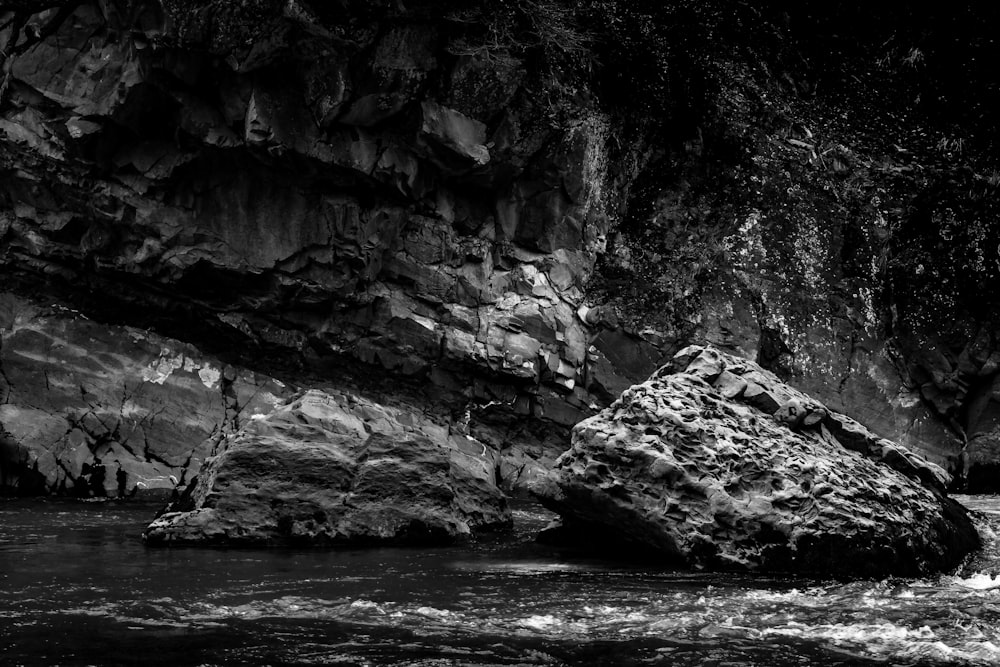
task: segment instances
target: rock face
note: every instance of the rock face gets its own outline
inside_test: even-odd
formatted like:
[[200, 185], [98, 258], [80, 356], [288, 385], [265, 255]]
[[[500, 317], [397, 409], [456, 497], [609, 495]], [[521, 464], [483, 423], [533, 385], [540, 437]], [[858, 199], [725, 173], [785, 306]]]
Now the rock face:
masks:
[[456, 57], [468, 35], [441, 33], [421, 19], [398, 21], [356, 6], [324, 23], [309, 10], [253, 14], [229, 3], [136, 3], [131, 14], [110, 10], [104, 3], [82, 2], [44, 39], [6, 63], [12, 75], [0, 121], [0, 162], [18, 167], [0, 171], [0, 274], [23, 294], [47, 292], [105, 320], [149, 327], [193, 343], [233, 339], [234, 363], [253, 364], [263, 349], [318, 368], [354, 366], [363, 377], [385, 376], [433, 386], [435, 397], [459, 413], [470, 407], [473, 426], [486, 405], [515, 425], [527, 419], [543, 422], [558, 436], [604, 400], [604, 383], [624, 386], [643, 377], [605, 363], [599, 375], [589, 376], [591, 326], [578, 315], [587, 281], [611, 223], [613, 177], [608, 166], [609, 120], [595, 105], [583, 105], [557, 126], [539, 106], [539, 92], [557, 84], [529, 71], [520, 57], [497, 60], [485, 54]]
[[138, 329], [103, 324], [84, 318], [78, 313], [0, 292], [0, 493], [51, 493], [90, 497], [169, 497], [177, 485], [190, 481], [215, 442], [240, 427], [251, 415], [270, 412], [292, 389], [271, 378], [225, 364], [190, 345]]
[[550, 530], [550, 540], [576, 540], [593, 548], [605, 541], [616, 549], [652, 552], [675, 564], [704, 568], [802, 572], [839, 576], [915, 575], [951, 567], [979, 544], [977, 533], [961, 506], [943, 495], [946, 473], [791, 388], [757, 365], [706, 347], [688, 347], [644, 383], [629, 388], [610, 408], [574, 427], [572, 448], [559, 459], [551, 476], [537, 487], [542, 502], [562, 516], [563, 526]]
[[[962, 448], [970, 442], [968, 476], [986, 483], [995, 476], [998, 401], [993, 397], [1000, 343], [989, 324], [953, 345], [906, 339], [888, 323], [897, 304], [883, 291], [886, 244], [913, 192], [887, 198], [883, 185], [847, 185], [915, 169], [898, 145], [884, 156], [838, 127], [855, 114], [819, 98], [809, 105], [768, 74], [757, 49], [712, 63], [718, 81], [684, 69], [702, 57], [667, 63], [676, 109], [662, 110], [642, 93], [624, 101], [581, 74], [567, 79], [566, 55], [539, 52], [567, 33], [545, 29], [545, 20], [568, 16], [572, 27], [580, 3], [459, 3], [444, 13], [434, 1], [365, 2], [178, 0], [107, 3], [85, 0], [57, 10], [26, 2], [6, 30], [0, 115], [0, 274], [5, 290], [57, 299], [99, 321], [128, 325], [200, 347], [231, 340], [225, 365], [248, 368], [278, 357], [319, 376], [332, 369], [384, 385], [432, 386], [432, 399], [496, 451], [527, 441], [503, 466], [513, 483], [533, 478], [561, 451], [565, 431], [650, 374], [689, 340], [705, 340], [757, 360], [828, 404], [954, 472], [963, 472]], [[186, 459], [214, 424], [169, 443], [163, 465], [117, 448], [101, 478], [106, 455], [70, 464], [65, 475], [50, 460], [42, 482], [18, 478], [23, 489], [116, 493], [130, 456], [145, 470], [123, 484], [128, 493], [143, 479], [183, 478]], [[55, 405], [55, 421], [17, 416], [51, 445], [72, 429]], [[624, 292], [678, 316], [670, 323], [636, 320]], [[521, 12], [506, 43], [495, 19], [506, 11]], [[649, 135], [649, 108], [673, 133]], [[885, 117], [872, 124], [879, 138], [924, 133], [887, 131]], [[7, 363], [36, 379], [24, 354]], [[841, 189], [869, 197], [854, 206]], [[757, 35], [758, 30], [726, 29], [718, 34]]]
[[439, 543], [467, 537], [478, 531], [508, 528], [512, 519], [503, 493], [496, 488], [493, 466], [484, 458], [487, 449], [466, 453], [467, 439], [447, 438], [446, 431], [353, 395], [333, 395], [312, 390], [269, 415], [252, 421], [225, 440], [200, 474], [183, 511], [168, 511], [153, 522], [143, 535], [150, 545], [186, 544], [270, 545], [283, 544], [336, 545]]
[[[306, 379], [298, 372], [293, 377], [300, 385], [231, 365], [186, 343], [135, 328], [102, 324], [65, 308], [0, 292], [0, 495], [58, 494], [85, 497], [168, 499], [194, 479], [203, 462], [223, 438], [240, 430], [248, 421], [269, 413], [298, 391]], [[553, 434], [490, 418], [493, 406], [470, 405], [457, 413], [425, 396], [401, 398], [398, 391], [366, 398], [355, 395], [341, 403], [372, 406], [360, 418], [374, 432], [403, 432], [403, 424], [416, 424], [418, 432], [453, 449], [476, 455], [507, 493], [524, 493], [527, 486], [546, 472], [556, 457], [548, 444]], [[473, 410], [478, 410], [479, 423], [471, 424]], [[374, 414], [385, 414], [385, 420], [370, 418]]]

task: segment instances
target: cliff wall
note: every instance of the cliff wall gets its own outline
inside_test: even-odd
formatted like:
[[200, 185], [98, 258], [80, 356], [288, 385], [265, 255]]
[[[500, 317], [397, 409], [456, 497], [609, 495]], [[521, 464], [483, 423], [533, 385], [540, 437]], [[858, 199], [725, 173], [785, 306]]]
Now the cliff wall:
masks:
[[[301, 386], [339, 382], [408, 394], [447, 410], [456, 429], [468, 429], [497, 451], [523, 442], [553, 454], [566, 445], [566, 429], [603, 406], [691, 340], [705, 340], [754, 360], [884, 435], [961, 474], [966, 440], [979, 438], [989, 452], [1000, 425], [993, 389], [999, 355], [990, 322], [955, 305], [959, 328], [913, 322], [927, 309], [902, 287], [939, 270], [939, 226], [916, 234], [913, 220], [951, 215], [953, 230], [966, 229], [946, 198], [965, 187], [994, 188], [975, 170], [956, 181], [949, 165], [911, 179], [923, 153], [904, 139], [875, 141], [877, 109], [856, 119], [859, 100], [823, 97], [809, 68], [780, 68], [794, 49], [751, 49], [744, 36], [708, 59], [665, 46], [663, 88], [643, 88], [619, 66], [627, 41], [613, 44], [592, 26], [613, 3], [590, 3], [587, 17], [560, 2], [498, 3], [494, 12], [456, 1], [443, 9], [433, 3], [172, 2], [80, 2], [18, 6], [0, 37], [8, 43], [0, 123], [0, 263], [5, 289], [41, 301], [71, 305], [96, 322], [153, 329], [237, 364]], [[3, 329], [4, 394], [13, 406], [12, 340], [18, 328]], [[955, 247], [988, 247], [989, 231]], [[919, 146], [948, 150], [932, 131]], [[910, 117], [895, 119], [893, 127], [915, 127]], [[786, 29], [761, 20], [772, 36]], [[990, 452], [975, 460], [993, 466]]]

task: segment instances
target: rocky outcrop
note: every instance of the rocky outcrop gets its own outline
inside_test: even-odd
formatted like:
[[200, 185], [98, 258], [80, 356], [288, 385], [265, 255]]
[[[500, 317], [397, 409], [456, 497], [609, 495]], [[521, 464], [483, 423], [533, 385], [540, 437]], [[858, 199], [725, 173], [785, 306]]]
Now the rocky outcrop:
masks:
[[580, 423], [573, 431], [573, 443], [537, 491], [542, 502], [562, 516], [562, 526], [549, 531], [550, 540], [574, 540], [591, 548], [606, 546], [618, 553], [651, 552], [670, 563], [700, 568], [787, 571], [838, 576], [916, 575], [953, 566], [980, 543], [965, 510], [942, 493], [948, 479], [944, 471], [791, 388], [757, 365], [706, 347], [687, 347], [646, 382], [629, 388], [609, 409]]
[[138, 329], [101, 324], [68, 310], [0, 292], [0, 493], [47, 493], [94, 497], [170, 497], [177, 485], [190, 481], [215, 442], [237, 429], [253, 415], [272, 411], [276, 404], [291, 393], [291, 388], [276, 380], [223, 363], [187, 344]]
[[43, 291], [102, 319], [147, 327], [202, 345], [229, 339], [231, 363], [255, 366], [263, 358], [281, 358], [319, 370], [357, 368], [357, 375], [432, 384], [436, 399], [460, 414], [469, 407], [474, 427], [487, 405], [514, 421], [538, 420], [554, 432], [547, 453], [558, 454], [558, 434], [592, 412], [607, 396], [602, 387], [638, 380], [609, 363], [591, 377], [590, 325], [578, 315], [587, 281], [612, 219], [616, 191], [609, 165], [610, 120], [594, 104], [565, 109], [558, 123], [539, 105], [540, 92], [557, 85], [514, 55], [500, 60], [469, 48], [460, 21], [439, 30], [417, 16], [350, 9], [353, 28], [342, 35], [339, 21], [278, 7], [252, 19], [219, 3], [135, 3], [132, 13], [114, 11], [100, 2], [82, 2], [43, 39], [8, 60], [11, 76], [0, 126], [0, 184], [0, 269], [11, 288], [31, 295]]
[[[301, 370], [292, 374], [297, 384], [232, 365], [189, 344], [140, 329], [100, 323], [63, 307], [0, 292], [0, 495], [58, 494], [85, 497], [168, 499], [187, 486], [222, 439], [240, 430], [249, 422], [273, 411], [303, 386], [330, 386]], [[556, 456], [551, 447], [552, 433], [533, 424], [512, 421], [496, 406], [469, 403], [463, 410], [451, 410], [430, 397], [398, 389], [365, 397], [365, 389], [356, 386], [349, 400], [343, 392], [348, 383], [341, 378], [339, 396], [373, 432], [398, 433], [408, 424], [430, 439], [479, 458], [505, 492], [519, 494], [549, 469]]]
[[[919, 183], [888, 187], [878, 178], [919, 171], [888, 137], [919, 134], [891, 119], [875, 118], [872, 133], [888, 151], [842, 127], [855, 110], [794, 92], [778, 77], [799, 77], [785, 60], [769, 62], [764, 42], [791, 44], [777, 20], [740, 28], [741, 12], [691, 13], [663, 4], [669, 30], [660, 35], [634, 3], [588, 3], [584, 12], [618, 11], [617, 19], [576, 31], [580, 3], [458, 3], [444, 12], [437, 3], [277, 1], [137, 0], [115, 4], [86, 0], [56, 10], [25, 2], [1, 34], [4, 82], [0, 96], [0, 277], [8, 290], [57, 300], [99, 321], [148, 329], [206, 350], [225, 348], [221, 365], [359, 381], [387, 390], [430, 386], [433, 401], [497, 452], [527, 440], [502, 466], [511, 481], [532, 479], [561, 451], [566, 431], [655, 370], [689, 340], [704, 340], [756, 360], [834, 408], [955, 473], [963, 472], [962, 449], [970, 441], [968, 479], [989, 479], [994, 427], [986, 385], [995, 378], [995, 341], [988, 327], [969, 345], [910, 341], [892, 326], [897, 303], [884, 287], [887, 244]], [[780, 36], [702, 58], [687, 55], [737, 35]], [[929, 224], [928, 258], [941, 230], [977, 229], [980, 246], [993, 248], [977, 226]], [[607, 51], [607, 71], [585, 57], [590, 48]], [[643, 25], [644, 35], [613, 39], [632, 25]], [[53, 479], [33, 488], [69, 489]], [[655, 46], [652, 60], [630, 51]], [[713, 31], [718, 16], [735, 24]]]
[[350, 394], [330, 394], [312, 390], [260, 419], [253, 419], [238, 432], [226, 438], [200, 474], [179, 511], [167, 511], [149, 526], [143, 536], [150, 545], [200, 544], [255, 545], [295, 544], [332, 545], [439, 543], [467, 537], [479, 531], [507, 528], [512, 520], [504, 494], [496, 487], [494, 465], [487, 456], [487, 448], [466, 436], [449, 435], [446, 428]]

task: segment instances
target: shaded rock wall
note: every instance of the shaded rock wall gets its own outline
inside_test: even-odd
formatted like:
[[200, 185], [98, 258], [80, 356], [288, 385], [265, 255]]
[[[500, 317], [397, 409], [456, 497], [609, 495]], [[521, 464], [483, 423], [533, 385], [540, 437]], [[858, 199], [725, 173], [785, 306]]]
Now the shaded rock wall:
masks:
[[292, 388], [276, 380], [223, 363], [187, 344], [138, 329], [100, 324], [60, 307], [46, 306], [0, 292], [0, 427], [3, 433], [0, 460], [0, 491], [14, 493], [58, 493], [89, 497], [170, 497], [176, 487], [190, 481], [214, 446], [253, 415], [270, 412], [281, 399], [291, 394]]
[[[831, 184], [902, 167], [879, 155], [832, 149], [839, 136], [822, 100], [799, 100], [804, 83], [789, 85], [736, 52], [709, 64], [723, 88], [710, 101], [711, 114], [677, 125], [675, 137], [648, 132], [627, 101], [600, 99], [578, 75], [559, 70], [533, 47], [483, 42], [482, 28], [465, 13], [442, 13], [437, 6], [257, 2], [237, 10], [226, 2], [81, 2], [36, 44], [17, 34], [0, 119], [0, 274], [11, 291], [54, 296], [101, 321], [152, 329], [302, 386], [345, 376], [393, 391], [409, 391], [448, 408], [455, 428], [466, 428], [498, 452], [520, 443], [503, 464], [507, 476], [532, 475], [564, 447], [566, 430], [648, 375], [678, 348], [698, 338], [755, 359], [836, 408], [956, 472], [967, 436], [981, 434], [983, 464], [992, 458], [991, 352], [940, 350], [936, 343], [901, 338], [886, 326], [887, 306], [878, 299], [889, 204], [852, 207]], [[32, 24], [49, 26], [50, 11], [31, 15]]]
[[536, 98], [549, 84], [516, 58], [497, 63], [486, 55], [455, 55], [449, 50], [453, 37], [424, 24], [373, 24], [341, 35], [279, 15], [273, 40], [225, 53], [212, 52], [212, 39], [180, 48], [160, 34], [170, 26], [155, 4], [137, 5], [132, 17], [108, 13], [100, 5], [83, 3], [54, 35], [12, 61], [3, 125], [2, 269], [21, 290], [47, 289], [111, 320], [152, 326], [192, 341], [229, 341], [228, 353], [261, 362], [256, 349], [316, 367], [353, 365], [431, 385], [460, 412], [501, 406], [507, 413], [568, 427], [593, 410], [601, 380], [588, 374], [590, 327], [578, 313], [595, 257], [603, 248], [613, 196], [608, 151], [611, 123], [594, 105], [582, 105], [555, 127]]
[[[0, 292], [0, 495], [62, 494], [86, 497], [172, 499], [193, 493], [203, 464], [229, 440], [281, 406], [298, 416], [288, 403], [303, 393], [301, 387], [225, 362], [188, 344], [141, 329], [98, 323], [68, 309]], [[469, 413], [457, 414], [427, 398], [398, 391], [369, 395], [365, 388], [338, 381], [335, 386], [317, 382], [325, 391], [314, 390], [319, 407], [327, 428], [346, 429], [359, 447], [372, 432], [391, 438], [416, 437], [447, 453], [460, 468], [471, 470], [497, 496], [499, 487], [510, 494], [522, 493], [548, 470], [554, 459], [550, 432], [496, 420], [472, 425]], [[299, 440], [294, 428], [287, 439], [293, 448]], [[263, 457], [268, 447], [257, 442]]]

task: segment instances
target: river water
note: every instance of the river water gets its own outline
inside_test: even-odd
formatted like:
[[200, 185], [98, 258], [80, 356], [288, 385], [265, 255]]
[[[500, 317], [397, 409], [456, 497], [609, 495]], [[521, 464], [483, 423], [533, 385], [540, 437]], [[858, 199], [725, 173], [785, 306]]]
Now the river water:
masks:
[[302, 550], [146, 549], [138, 536], [157, 508], [143, 504], [49, 500], [0, 500], [0, 665], [563, 665], [709, 665], [1000, 664], [1000, 544], [1000, 498], [962, 495], [959, 500], [980, 511], [988, 548], [959, 572], [922, 580], [838, 582], [790, 578], [682, 573], [575, 557], [533, 543], [532, 535], [552, 517], [532, 504], [516, 508], [514, 534], [471, 545], [436, 549]]

